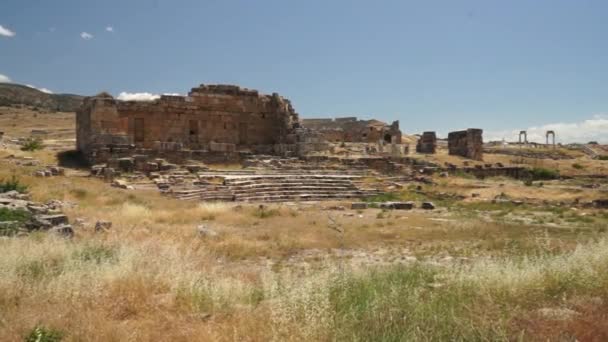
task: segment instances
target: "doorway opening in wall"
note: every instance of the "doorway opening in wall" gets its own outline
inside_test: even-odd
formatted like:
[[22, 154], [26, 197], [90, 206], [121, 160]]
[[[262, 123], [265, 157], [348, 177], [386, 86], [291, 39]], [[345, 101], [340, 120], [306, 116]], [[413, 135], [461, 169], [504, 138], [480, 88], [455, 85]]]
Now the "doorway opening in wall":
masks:
[[198, 142], [199, 128], [199, 121], [197, 120], [189, 120], [189, 142], [194, 143]]
[[144, 130], [144, 119], [142, 118], [135, 118], [134, 121], [134, 141], [137, 142], [143, 142], [145, 137]]
[[391, 135], [389, 134], [385, 134], [384, 137], [384, 141], [388, 143], [391, 143], [392, 139]]

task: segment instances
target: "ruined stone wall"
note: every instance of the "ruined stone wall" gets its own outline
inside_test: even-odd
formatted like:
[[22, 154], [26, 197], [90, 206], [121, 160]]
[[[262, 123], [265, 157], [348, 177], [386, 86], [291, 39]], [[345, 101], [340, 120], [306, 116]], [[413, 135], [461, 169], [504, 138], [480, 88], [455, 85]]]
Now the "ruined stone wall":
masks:
[[436, 151], [437, 140], [435, 132], [424, 132], [421, 136], [417, 143], [416, 148], [416, 152], [420, 153], [429, 154], [434, 154]]
[[279, 144], [296, 144], [294, 130], [298, 124], [298, 115], [293, 108], [290, 101], [276, 94], [262, 95], [256, 91], [228, 85], [202, 85], [192, 89], [188, 96], [163, 96], [158, 100], [146, 102], [126, 101], [119, 101], [108, 95], [87, 98], [78, 112], [77, 119], [77, 143], [78, 149], [90, 155], [99, 150], [103, 151], [130, 146], [141, 149], [162, 150], [189, 150], [233, 153], [242, 149], [255, 150], [257, 146], [265, 150], [273, 150], [273, 146]]
[[377, 120], [359, 120], [355, 117], [344, 117], [346, 118], [324, 119], [302, 119], [302, 126], [317, 131], [321, 133], [326, 141], [331, 142], [357, 142], [376, 143], [381, 140], [387, 143], [395, 142], [400, 145], [402, 134], [399, 128], [399, 122], [395, 121], [390, 125]]
[[468, 129], [464, 131], [449, 132], [448, 137], [448, 149], [450, 155], [457, 155], [476, 160], [483, 160], [483, 140], [482, 135], [483, 131], [480, 129]]

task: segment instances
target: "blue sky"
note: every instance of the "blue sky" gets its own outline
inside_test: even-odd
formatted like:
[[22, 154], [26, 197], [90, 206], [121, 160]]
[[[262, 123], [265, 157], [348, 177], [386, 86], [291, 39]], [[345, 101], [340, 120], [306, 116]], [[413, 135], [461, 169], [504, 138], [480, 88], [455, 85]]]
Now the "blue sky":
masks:
[[14, 82], [47, 88], [56, 93], [64, 92], [90, 94], [105, 90], [117, 95], [121, 92], [187, 93], [190, 88], [201, 83], [230, 83], [289, 97], [302, 117], [356, 116], [400, 121], [402, 130], [408, 133], [436, 130], [442, 133], [468, 127], [478, 127], [487, 130], [486, 138], [511, 138], [512, 130], [557, 128], [558, 140], [608, 140], [608, 1], [521, 0], [369, 1], [274, 1], [189, 1], [110, 1], [56, 1], [1, 0], [0, 12], [0, 73]]

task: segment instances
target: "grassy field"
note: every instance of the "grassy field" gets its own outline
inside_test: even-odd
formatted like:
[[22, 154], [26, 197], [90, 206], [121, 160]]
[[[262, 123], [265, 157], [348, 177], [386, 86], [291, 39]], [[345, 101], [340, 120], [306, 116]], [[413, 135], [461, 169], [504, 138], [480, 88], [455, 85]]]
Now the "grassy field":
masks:
[[[447, 340], [470, 341], [600, 341], [608, 339], [608, 214], [602, 210], [570, 205], [577, 199], [584, 201], [606, 197], [606, 184], [599, 180], [600, 188], [582, 187], [584, 180], [543, 181], [530, 186], [519, 180], [500, 178], [480, 180], [463, 177], [434, 178], [436, 185], [407, 186], [387, 196], [394, 200], [434, 201], [437, 210], [388, 211], [379, 209], [339, 210], [338, 206], [348, 207], [349, 202], [275, 204], [262, 209], [254, 204], [181, 202], [164, 197], [154, 191], [116, 189], [99, 179], [85, 177], [72, 169], [64, 176], [41, 178], [30, 176], [37, 166], [21, 166], [5, 156], [32, 157], [46, 164], [57, 163], [55, 152], [46, 150], [31, 152], [9, 149], [0, 150], [0, 180], [15, 176], [27, 186], [35, 201], [62, 200], [66, 212], [75, 228], [75, 238], [68, 240], [35, 232], [26, 237], [0, 239], [0, 341], [35, 340], [52, 341], [154, 341], [231, 340], [258, 341], [354, 341], [428, 341]], [[93, 228], [97, 220], [112, 220], [112, 229], [97, 234]], [[201, 235], [197, 229], [202, 224], [218, 235]], [[583, 158], [568, 163], [594, 163]], [[492, 203], [497, 196], [508, 200]]]

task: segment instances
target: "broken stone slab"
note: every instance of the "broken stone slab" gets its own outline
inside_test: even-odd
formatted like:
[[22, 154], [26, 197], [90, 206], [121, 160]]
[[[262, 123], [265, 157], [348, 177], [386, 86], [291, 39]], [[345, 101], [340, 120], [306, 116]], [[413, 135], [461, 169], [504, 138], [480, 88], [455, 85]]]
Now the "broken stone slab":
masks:
[[37, 215], [36, 217], [37, 219], [49, 222], [51, 225], [56, 226], [61, 225], [68, 224], [68, 218], [66, 215], [62, 214], [57, 214], [53, 215]]
[[379, 207], [382, 209], [395, 209], [394, 204], [393, 202], [383, 202], [385, 203], [380, 203]]
[[49, 232], [61, 237], [68, 238], [72, 238], [74, 235], [74, 231], [71, 225], [65, 224], [57, 226], [50, 228]]
[[117, 187], [123, 189], [128, 189], [129, 186], [126, 181], [122, 180], [114, 180], [112, 184], [113, 187]]
[[597, 199], [592, 201], [592, 205], [597, 208], [608, 208], [608, 199]]
[[394, 209], [399, 210], [410, 210], [414, 208], [415, 206], [414, 202], [410, 201], [406, 201], [408, 202], [393, 202], [393, 205]]
[[103, 221], [97, 221], [95, 225], [95, 232], [100, 232], [108, 230], [112, 227], [112, 222], [110, 221], [105, 221], [101, 220]]
[[427, 210], [431, 210], [435, 209], [435, 206], [433, 202], [423, 202], [421, 206], [421, 208]]
[[218, 235], [218, 233], [212, 229], [211, 229], [205, 225], [200, 225], [198, 226], [197, 227], [197, 232], [199, 236], [206, 237], [214, 237]]
[[19, 191], [11, 190], [13, 191], [4, 192], [0, 193], [0, 198], [4, 198], [20, 200], [29, 200], [31, 195], [18, 192]]
[[368, 207], [368, 203], [362, 202], [354, 202], [352, 203], [351, 204], [351, 209], [354, 210], [360, 210], [367, 209]]

